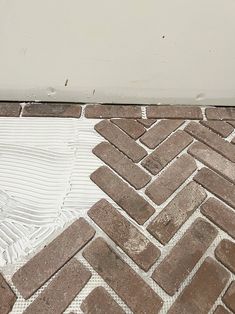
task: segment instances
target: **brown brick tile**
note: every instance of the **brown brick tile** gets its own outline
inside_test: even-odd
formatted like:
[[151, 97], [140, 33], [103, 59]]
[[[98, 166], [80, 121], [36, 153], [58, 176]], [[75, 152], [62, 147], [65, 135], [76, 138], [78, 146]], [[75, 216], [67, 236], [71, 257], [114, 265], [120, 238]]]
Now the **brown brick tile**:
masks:
[[168, 294], [173, 295], [179, 288], [182, 282], [186, 279], [188, 275], [192, 270], [215, 238], [218, 233], [214, 227], [206, 221], [202, 219], [198, 218], [179, 241], [156, 269], [153, 274], [152, 277]]
[[168, 314], [204, 314], [208, 314], [218, 297], [221, 293], [225, 287], [229, 279], [229, 275], [227, 271], [214, 260], [208, 256], [192, 279], [189, 285], [185, 287], [185, 288], [173, 304], [173, 305], [168, 312]]
[[144, 167], [150, 172], [154, 175], [155, 175], [160, 171], [172, 160], [184, 149], [193, 141], [193, 139], [190, 135], [183, 131], [179, 130], [178, 130], [167, 139], [161, 144], [150, 154], [143, 160], [141, 164]]
[[83, 255], [85, 258], [98, 273], [120, 297], [134, 313], [138, 314], [147, 313], [158, 313], [162, 306], [162, 300], [144, 281], [137, 273], [133, 271], [131, 267], [124, 262], [106, 243], [103, 239], [99, 238], [94, 241], [83, 251]]
[[154, 124], [157, 120], [155, 119], [138, 119], [138, 123], [139, 122], [147, 128], [148, 128]]
[[18, 117], [20, 114], [21, 109], [21, 105], [19, 103], [13, 102], [0, 102], [0, 116], [11, 117]]
[[221, 138], [220, 136], [211, 131], [207, 128], [195, 122], [189, 122], [191, 123], [186, 126], [185, 131], [186, 131], [197, 139], [210, 147], [219, 153], [233, 162], [235, 162], [235, 147], [230, 143]]
[[48, 314], [63, 313], [65, 310], [90, 279], [91, 273], [77, 260], [74, 258], [67, 263], [50, 283], [43, 291], [29, 306], [25, 311], [24, 314], [37, 314], [35, 313]]
[[235, 120], [235, 108], [233, 107], [218, 107], [216, 108], [206, 108], [206, 111], [205, 111], [207, 119], [210, 120]]
[[140, 138], [141, 143], [152, 149], [156, 148], [160, 143], [164, 140], [174, 131], [181, 125], [185, 122], [182, 120], [163, 120], [161, 121], [155, 125], [143, 135]]
[[12, 309], [15, 303], [17, 298], [16, 297], [10, 286], [8, 284], [0, 272], [0, 313], [3, 314], [9, 314]]
[[161, 105], [159, 106], [148, 106], [147, 109], [147, 117], [149, 118], [166, 119], [164, 118], [171, 119], [191, 119], [198, 120], [203, 119], [202, 113], [200, 107], [192, 106], [179, 106]]
[[235, 185], [225, 179], [207, 168], [201, 168], [194, 178], [194, 180], [200, 184], [209, 191], [213, 194], [215, 195], [229, 205], [235, 208]]
[[106, 166], [102, 166], [95, 171], [91, 175], [91, 180], [95, 183], [111, 198], [122, 208], [137, 222], [142, 225], [155, 211], [153, 207], [142, 197], [133, 189], [115, 174]]
[[196, 209], [204, 200], [206, 197], [206, 193], [203, 188], [194, 182], [190, 182], [187, 186], [182, 189], [174, 198], [159, 214], [149, 225], [147, 229], [150, 233], [164, 245], [169, 241]]
[[147, 153], [144, 148], [135, 142], [134, 140], [112, 123], [106, 120], [104, 120], [95, 125], [95, 130], [107, 140], [135, 162], [138, 162], [147, 155]]
[[144, 134], [146, 130], [145, 130], [144, 126], [135, 120], [133, 119], [111, 119], [111, 121], [131, 137], [136, 140], [137, 139], [142, 135]]
[[217, 305], [216, 311], [215, 309], [214, 314], [230, 314], [230, 312], [226, 309], [224, 309], [226, 308], [220, 305], [218, 307]]
[[226, 206], [221, 202], [218, 200], [214, 198], [210, 198], [201, 206], [201, 210], [202, 214], [203, 214], [220, 228], [226, 232], [232, 237], [235, 239], [235, 212]]
[[91, 240], [95, 233], [94, 229], [82, 218], [79, 218], [65, 230], [47, 246], [46, 246], [15, 273], [12, 279], [14, 284], [24, 298], [27, 299], [37, 290], [50, 278], [69, 260], [90, 240]]
[[231, 141], [232, 144], [235, 144], [235, 137], [233, 137], [233, 139]]
[[146, 271], [154, 264], [160, 255], [160, 250], [155, 246], [133, 225], [116, 210], [109, 202], [104, 199], [102, 199], [93, 206], [88, 212], [88, 214], [95, 222], [116, 244], [122, 248], [122, 249], [138, 266]]
[[234, 313], [235, 313], [235, 281], [233, 281], [226, 292], [222, 299], [226, 306]]
[[186, 154], [185, 154], [180, 157], [162, 173], [160, 175], [155, 181], [148, 186], [145, 192], [148, 197], [152, 200], [158, 205], [162, 204], [172, 194], [176, 191], [179, 186], [183, 184], [186, 179], [197, 169], [196, 163], [192, 157]]
[[212, 121], [200, 121], [200, 122], [203, 126], [207, 127], [216, 133], [223, 137], [227, 137], [228, 136], [233, 132], [233, 127], [229, 124], [223, 121], [216, 121], [210, 120]]
[[96, 104], [98, 105], [87, 105], [85, 108], [85, 117], [88, 118], [141, 118], [142, 116], [141, 108], [140, 106], [128, 105], [102, 105]]
[[77, 104], [63, 103], [33, 103], [25, 106], [23, 110], [23, 116], [28, 117], [56, 117], [75, 118], [79, 118], [81, 115], [82, 108], [81, 106]]
[[215, 253], [216, 258], [222, 263], [231, 271], [235, 274], [235, 243], [230, 241], [231, 240], [223, 239], [216, 248]]
[[235, 128], [235, 121], [230, 120], [226, 122], [229, 123], [231, 125]]
[[199, 142], [195, 142], [189, 147], [188, 152], [189, 153], [194, 157], [216, 172], [227, 179], [228, 180], [232, 181], [234, 184], [235, 180], [235, 163], [232, 162], [226, 158], [216, 152], [204, 144]]
[[125, 313], [122, 309], [110, 295], [102, 286], [95, 288], [86, 298], [81, 304], [81, 308], [84, 314], [125, 314]]
[[137, 189], [141, 189], [151, 180], [151, 176], [149, 175], [137, 165], [134, 163], [122, 153], [113, 146], [106, 142], [102, 142], [95, 147], [92, 152], [103, 161], [113, 169], [130, 184]]

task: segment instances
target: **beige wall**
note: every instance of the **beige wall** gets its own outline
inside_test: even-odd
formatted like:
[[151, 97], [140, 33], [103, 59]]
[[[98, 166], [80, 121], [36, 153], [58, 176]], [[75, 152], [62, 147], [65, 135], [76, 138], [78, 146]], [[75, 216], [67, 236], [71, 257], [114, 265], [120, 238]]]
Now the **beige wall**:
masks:
[[68, 101], [100, 102], [149, 103], [169, 102], [178, 103], [225, 104], [235, 105], [235, 0], [229, 0], [107, 0], [0, 0], [0, 99]]

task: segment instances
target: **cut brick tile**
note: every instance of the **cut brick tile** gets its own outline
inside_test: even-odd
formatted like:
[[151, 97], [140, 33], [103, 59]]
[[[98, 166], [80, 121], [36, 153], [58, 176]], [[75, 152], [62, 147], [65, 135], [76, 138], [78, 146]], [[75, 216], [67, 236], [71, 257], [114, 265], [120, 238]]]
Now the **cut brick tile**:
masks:
[[216, 258], [222, 263], [231, 271], [235, 274], [235, 243], [230, 241], [231, 240], [223, 239], [216, 248], [215, 253]]
[[102, 286], [95, 288], [86, 298], [81, 304], [81, 308], [84, 314], [125, 314], [125, 313], [122, 309], [110, 295]]
[[95, 125], [95, 130], [107, 140], [135, 162], [139, 162], [142, 159], [147, 155], [147, 153], [144, 148], [135, 142], [134, 140], [112, 123], [106, 120], [104, 120]]
[[138, 123], [139, 122], [147, 128], [148, 128], [154, 124], [157, 120], [155, 119], [138, 119]]
[[162, 204], [168, 197], [172, 195], [197, 168], [195, 161], [191, 156], [185, 154], [180, 157], [162, 173], [160, 175], [155, 181], [148, 186], [145, 192], [148, 197], [152, 200], [158, 205]]
[[206, 197], [206, 193], [202, 187], [194, 182], [190, 182], [187, 186], [182, 189], [174, 198], [160, 213], [149, 225], [147, 229], [155, 238], [165, 245], [174, 235], [180, 228], [184, 223], [192, 214], [199, 205], [203, 202]]
[[208, 120], [235, 120], [235, 108], [231, 107], [219, 107], [215, 108], [206, 108], [206, 109], [205, 113]]
[[146, 132], [144, 126], [135, 120], [133, 119], [111, 119], [111, 121], [126, 133], [131, 137], [136, 140], [137, 139]]
[[21, 109], [21, 105], [19, 103], [11, 102], [0, 102], [0, 116], [11, 117], [18, 117], [20, 114]]
[[176, 300], [173, 305], [168, 312], [168, 314], [208, 314], [217, 299], [225, 287], [229, 279], [229, 275], [227, 271], [214, 260], [208, 256], [192, 279], [192, 281], [185, 287], [183, 291]]
[[152, 149], [156, 148], [159, 144], [163, 141], [174, 131], [181, 125], [185, 122], [182, 120], [163, 120], [161, 121], [155, 125], [143, 135], [140, 138], [140, 142]]
[[235, 185], [232, 183], [228, 181], [214, 172], [206, 168], [203, 168], [199, 170], [199, 172], [194, 176], [194, 180], [200, 184], [209, 191], [213, 194], [215, 195], [229, 205], [235, 208]]
[[142, 161], [142, 166], [146, 168], [149, 172], [155, 175], [160, 171], [172, 160], [184, 149], [193, 141], [193, 139], [190, 135], [183, 131], [179, 130], [178, 130], [167, 139]]
[[102, 166], [92, 173], [90, 177], [93, 182], [95, 183], [111, 198], [122, 208], [137, 222], [142, 225], [155, 211], [153, 207], [142, 197], [132, 188], [115, 174], [106, 166]]
[[211, 131], [207, 128], [195, 122], [189, 122], [191, 123], [186, 126], [185, 131], [186, 131], [197, 139], [210, 147], [219, 153], [233, 162], [235, 162], [235, 147], [230, 143], [221, 138], [220, 136]]
[[172, 296], [179, 288], [182, 283], [187, 277], [192, 270], [198, 262], [212, 242], [215, 238], [218, 232], [213, 226], [206, 221], [199, 218], [193, 224], [186, 232], [183, 236], [155, 270], [152, 277], [166, 292]]
[[224, 309], [226, 308], [220, 305], [218, 307], [217, 305], [216, 311], [215, 309], [214, 314], [230, 314], [230, 312], [226, 309]]
[[235, 181], [235, 163], [232, 162], [226, 158], [216, 152], [204, 144], [199, 142], [195, 142], [189, 147], [188, 151], [191, 155], [222, 176], [231, 181], [234, 183]]
[[16, 297], [10, 286], [8, 284], [2, 275], [1, 273], [0, 275], [0, 313], [2, 314], [6, 314], [10, 313], [15, 303], [17, 298]]
[[200, 121], [200, 122], [203, 126], [207, 127], [216, 133], [223, 137], [226, 137], [230, 135], [233, 131], [233, 127], [229, 124], [223, 121], [214, 121], [210, 120], [212, 121]]
[[148, 106], [147, 109], [147, 118], [168, 119], [191, 119], [198, 120], [203, 119], [202, 112], [200, 107], [190, 106], [178, 106], [163, 105], [159, 106]]
[[214, 198], [209, 198], [201, 207], [201, 211], [203, 215], [204, 215], [214, 223], [220, 228], [226, 232], [232, 237], [235, 239], [235, 212], [226, 206], [221, 202], [218, 200]]
[[133, 271], [131, 267], [122, 260], [106, 243], [103, 239], [97, 238], [83, 251], [83, 255], [85, 258], [98, 273], [120, 297], [134, 313], [138, 314], [147, 313], [158, 313], [162, 306], [162, 300], [145, 282], [137, 273]]
[[82, 108], [81, 106], [77, 104], [61, 103], [34, 103], [32, 104], [26, 105], [23, 110], [23, 116], [28, 117], [56, 117], [75, 118], [79, 118], [81, 115]]
[[151, 176], [149, 175], [137, 165], [134, 163], [122, 153], [118, 150], [112, 145], [106, 142], [102, 142], [95, 147], [92, 152], [109, 166], [113, 169], [130, 184], [137, 189], [143, 188], [151, 180]]
[[91, 240], [95, 233], [94, 229], [82, 218], [80, 218], [72, 224], [65, 230], [47, 246], [38, 253], [14, 274], [12, 280], [14, 284], [24, 298], [27, 299], [45, 283], [50, 278], [69, 260], [90, 240]]
[[24, 314], [37, 314], [35, 313], [48, 314], [63, 313], [76, 296], [79, 293], [89, 280], [91, 276], [91, 272], [86, 269], [79, 261], [74, 258], [67, 263], [50, 283], [43, 291], [29, 306], [24, 312]]
[[141, 106], [119, 105], [100, 105], [96, 104], [98, 105], [87, 105], [85, 108], [85, 117], [88, 118], [140, 118], [142, 117]]
[[235, 281], [233, 281], [226, 292], [222, 299], [225, 305], [234, 313], [235, 313]]
[[102, 199], [93, 206], [88, 212], [88, 214], [95, 222], [116, 244], [122, 248], [122, 249], [138, 266], [146, 271], [154, 264], [160, 255], [160, 250], [154, 245], [133, 225], [116, 210], [109, 202], [104, 199]]

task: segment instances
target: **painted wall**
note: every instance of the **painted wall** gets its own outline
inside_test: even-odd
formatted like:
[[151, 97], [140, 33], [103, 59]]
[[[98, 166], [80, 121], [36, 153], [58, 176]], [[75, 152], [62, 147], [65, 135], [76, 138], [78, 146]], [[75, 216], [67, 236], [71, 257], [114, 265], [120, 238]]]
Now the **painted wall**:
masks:
[[235, 0], [229, 0], [92, 0], [0, 0], [0, 100], [40, 100], [63, 101], [102, 102], [145, 103], [191, 103], [235, 105]]

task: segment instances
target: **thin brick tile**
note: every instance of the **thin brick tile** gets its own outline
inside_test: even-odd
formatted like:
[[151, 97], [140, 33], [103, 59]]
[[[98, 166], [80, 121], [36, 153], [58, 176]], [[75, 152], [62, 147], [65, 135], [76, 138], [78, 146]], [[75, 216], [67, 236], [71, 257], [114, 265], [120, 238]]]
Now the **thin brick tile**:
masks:
[[155, 246], [133, 225], [116, 210], [109, 202], [104, 199], [102, 199], [93, 206], [88, 212], [88, 214], [103, 231], [119, 246], [123, 249], [123, 250], [138, 266], [146, 271], [154, 264], [160, 255], [160, 250]]
[[218, 200], [214, 198], [209, 198], [201, 207], [201, 211], [203, 215], [204, 215], [214, 223], [220, 228], [226, 232], [232, 237], [235, 239], [235, 212]]
[[17, 298], [16, 297], [10, 286], [8, 284], [0, 272], [0, 313], [3, 314], [9, 314], [12, 309], [15, 303]]
[[162, 301], [161, 299], [133, 269], [121, 259], [119, 255], [114, 252], [106, 243], [102, 238], [97, 238], [83, 251], [83, 255], [85, 258], [98, 273], [120, 297], [134, 313], [138, 314], [147, 313], [159, 313], [162, 306]]
[[223, 239], [216, 248], [215, 253], [216, 258], [222, 263], [231, 271], [235, 274], [235, 243], [229, 240], [225, 239]]
[[47, 246], [46, 246], [15, 273], [12, 279], [14, 284], [24, 298], [27, 299], [45, 283], [49, 279], [67, 262], [90, 240], [91, 240], [95, 233], [94, 229], [82, 218], [79, 218], [65, 230]]
[[122, 153], [113, 146], [106, 142], [102, 142], [95, 147], [92, 152], [109, 166], [113, 169], [130, 184], [137, 189], [141, 189], [151, 180], [151, 176], [149, 175], [137, 165], [134, 163]]
[[215, 238], [218, 232], [213, 226], [206, 221], [200, 218], [198, 218], [178, 242], [153, 273], [152, 277], [168, 294], [173, 295], [179, 288], [181, 284], [187, 277], [197, 263]]
[[189, 284], [185, 287], [183, 291], [176, 300], [168, 312], [168, 314], [204, 314], [208, 314], [217, 299], [225, 287], [229, 279], [229, 275], [227, 271], [214, 260], [208, 256], [194, 276]]
[[21, 109], [21, 105], [19, 103], [11, 102], [0, 102], [0, 116], [11, 117], [18, 117], [20, 114]]
[[211, 131], [207, 128], [195, 122], [189, 122], [191, 123], [186, 126], [185, 131], [186, 131], [198, 140], [202, 142], [210, 147], [219, 153], [233, 162], [235, 162], [235, 147], [230, 143], [221, 138], [220, 136]]
[[230, 135], [233, 131], [233, 127], [229, 124], [223, 121], [200, 121], [200, 122], [203, 126], [207, 127], [216, 133], [223, 137], [226, 137]]
[[147, 155], [147, 153], [144, 148], [137, 144], [134, 140], [112, 123], [106, 120], [104, 120], [95, 125], [95, 130], [107, 140], [135, 162], [138, 162]]
[[50, 283], [43, 291], [29, 306], [24, 312], [24, 314], [37, 314], [35, 313], [48, 314], [63, 313], [65, 310], [90, 279], [91, 273], [77, 260], [74, 258], [67, 263]]
[[77, 104], [65, 103], [32, 103], [34, 104], [29, 104], [24, 107], [23, 112], [23, 116], [28, 117], [55, 117], [74, 118], [79, 118], [81, 115], [82, 108], [81, 106]]
[[213, 194], [215, 195], [229, 205], [235, 208], [235, 185], [215, 173], [207, 168], [201, 168], [194, 178], [194, 180], [200, 184], [209, 191]]
[[145, 130], [144, 126], [135, 120], [133, 119], [111, 119], [111, 121], [131, 137], [136, 140], [137, 139], [142, 135], [144, 134], [146, 130]]
[[235, 313], [235, 281], [233, 281], [226, 292], [222, 299], [225, 305], [234, 313]]
[[235, 108], [231, 107], [218, 107], [216, 108], [206, 108], [206, 111], [205, 111], [207, 119], [210, 120], [235, 120]]
[[226, 309], [224, 309], [226, 308], [220, 305], [218, 307], [217, 305], [216, 311], [215, 309], [214, 314], [230, 314], [230, 312]]
[[199, 185], [194, 182], [190, 182], [187, 186], [182, 189], [174, 198], [159, 214], [149, 225], [147, 229], [151, 234], [163, 244], [165, 245], [174, 235], [204, 200], [206, 197], [206, 193], [204, 189]]
[[155, 119], [138, 119], [138, 123], [139, 122], [147, 128], [148, 128], [154, 124], [157, 120]]
[[193, 141], [193, 139], [190, 135], [183, 131], [179, 130], [178, 130], [167, 139], [142, 161], [142, 166], [146, 168], [149, 172], [155, 175], [160, 171], [172, 160], [184, 149]]
[[102, 166], [95, 171], [91, 175], [91, 180], [95, 183], [111, 198], [122, 208], [137, 222], [142, 225], [155, 211], [153, 207], [142, 197], [133, 189], [115, 174], [106, 166]]
[[202, 113], [200, 107], [192, 106], [172, 106], [168, 105], [164, 106], [165, 105], [162, 105], [158, 106], [148, 106], [147, 109], [147, 116], [148, 118], [167, 119], [191, 119], [198, 120], [203, 119]]
[[85, 117], [88, 118], [137, 118], [137, 119], [142, 117], [141, 107], [140, 106], [128, 105], [102, 105], [96, 104], [98, 105], [87, 105], [85, 108]]
[[158, 205], [162, 204], [170, 196], [176, 191], [178, 187], [184, 183], [184, 182], [197, 168], [195, 161], [191, 156], [185, 154], [180, 157], [162, 173], [160, 175], [155, 181], [148, 186], [145, 192], [148, 197], [152, 200]]

